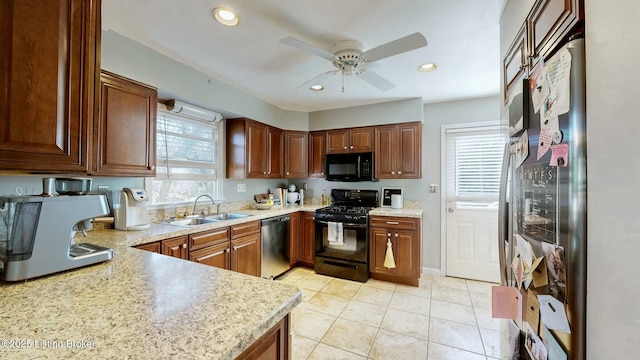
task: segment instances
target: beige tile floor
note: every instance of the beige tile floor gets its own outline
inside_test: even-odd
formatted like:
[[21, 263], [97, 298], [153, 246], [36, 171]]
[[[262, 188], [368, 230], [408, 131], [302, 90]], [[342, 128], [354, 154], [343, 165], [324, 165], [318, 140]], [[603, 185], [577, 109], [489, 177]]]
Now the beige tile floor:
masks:
[[491, 284], [454, 278], [423, 275], [418, 288], [369, 279], [365, 284], [316, 274], [311, 269], [297, 268], [292, 270], [278, 280], [298, 286], [303, 294], [303, 302], [293, 310], [293, 360], [308, 359], [368, 359], [489, 360], [502, 358], [501, 349], [501, 334], [506, 327], [504, 321], [491, 318]]

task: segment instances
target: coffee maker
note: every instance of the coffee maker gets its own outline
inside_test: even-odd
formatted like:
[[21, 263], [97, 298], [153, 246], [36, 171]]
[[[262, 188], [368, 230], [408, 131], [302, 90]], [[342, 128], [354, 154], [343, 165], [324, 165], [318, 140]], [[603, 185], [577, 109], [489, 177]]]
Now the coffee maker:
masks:
[[110, 193], [111, 206], [114, 216], [114, 225], [115, 229], [129, 231], [144, 230], [150, 227], [147, 207], [148, 197], [146, 191], [141, 188], [123, 188], [123, 191], [114, 191]]
[[48, 196], [29, 195], [25, 196], [0, 196], [0, 280], [9, 281], [19, 281], [101, 262], [112, 259], [113, 255], [112, 249], [86, 243], [76, 244], [73, 238], [77, 231], [83, 231], [92, 227], [89, 219], [110, 214], [105, 195], [61, 196]]

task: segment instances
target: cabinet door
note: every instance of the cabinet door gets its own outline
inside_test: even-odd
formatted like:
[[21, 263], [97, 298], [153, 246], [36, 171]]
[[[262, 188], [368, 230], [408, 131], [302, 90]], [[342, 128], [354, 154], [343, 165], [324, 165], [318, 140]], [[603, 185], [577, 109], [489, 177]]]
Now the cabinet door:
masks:
[[267, 158], [269, 159], [267, 169], [267, 178], [280, 179], [284, 178], [284, 163], [283, 159], [284, 151], [284, 147], [283, 130], [268, 126], [267, 129], [267, 151], [262, 155], [267, 154]]
[[307, 178], [308, 174], [308, 162], [309, 164], [308, 156], [307, 133], [299, 131], [284, 131], [285, 154], [284, 158], [285, 168], [284, 178], [289, 179], [298, 179]]
[[151, 243], [148, 243], [135, 246], [137, 248], [143, 250], [157, 253], [161, 253], [161, 242], [155, 242]]
[[290, 215], [289, 230], [289, 242], [288, 240], [290, 264], [292, 266], [297, 263], [300, 259], [300, 250], [302, 242], [301, 218], [300, 213], [294, 213]]
[[309, 148], [308, 152], [309, 156], [309, 178], [325, 178], [324, 170], [325, 172], [325, 158], [326, 150], [325, 152], [326, 142], [326, 131], [317, 131], [315, 132], [309, 132]]
[[231, 270], [254, 276], [260, 276], [261, 272], [261, 262], [260, 264], [261, 253], [260, 234], [258, 233], [236, 239], [231, 241]]
[[190, 260], [199, 263], [224, 269], [230, 269], [230, 243], [227, 241], [222, 243], [197, 250], [191, 251], [190, 256]]
[[349, 153], [349, 129], [337, 129], [335, 130], [330, 130], [326, 132], [326, 154], [341, 153]]
[[300, 260], [305, 266], [313, 267], [314, 263], [315, 255], [315, 213], [305, 212], [302, 216], [302, 245], [300, 251]]
[[390, 179], [395, 178], [396, 160], [395, 150], [397, 146], [396, 143], [396, 125], [385, 125], [383, 126], [377, 126], [375, 130], [375, 175], [376, 179]]
[[189, 256], [187, 247], [187, 238], [186, 236], [180, 237], [163, 240], [161, 243], [161, 248], [162, 254], [178, 258], [184, 259], [188, 259]]
[[237, 360], [288, 360], [293, 358], [291, 348], [292, 350], [290, 324], [290, 315], [288, 314], [269, 330], [260, 338], [253, 343], [250, 347], [237, 357]]
[[387, 240], [391, 235], [387, 229], [383, 228], [371, 228], [370, 243], [370, 272], [375, 273], [389, 273], [390, 270], [384, 266], [384, 262], [386, 254], [387, 244]]
[[190, 250], [196, 250], [202, 248], [207, 247], [214, 244], [230, 240], [229, 233], [229, 228], [222, 228], [209, 231], [192, 234], [189, 235], [189, 240]]
[[0, 169], [69, 172], [86, 174], [88, 170], [88, 152], [89, 126], [92, 122], [96, 96], [97, 72], [100, 68], [100, 58], [97, 52], [100, 46], [100, 1], [68, 0], [37, 1], [33, 0], [1, 0], [0, 6], [0, 41], [2, 48], [0, 55]]
[[155, 176], [155, 168], [157, 92], [155, 88], [103, 71], [101, 75], [100, 92], [100, 111], [94, 122], [93, 154], [92, 175], [105, 176]]
[[529, 17], [529, 33], [531, 60], [530, 65], [532, 69], [540, 59], [542, 57], [546, 56], [563, 41], [566, 36], [570, 34], [573, 29], [580, 20], [584, 19], [584, 0], [537, 0]]
[[419, 251], [420, 247], [418, 241], [418, 236], [417, 232], [413, 231], [394, 229], [390, 229], [392, 246], [396, 266], [395, 270], [391, 268], [390, 273], [397, 276], [413, 279], [418, 279], [420, 275], [420, 256]]
[[396, 172], [397, 178], [410, 179], [417, 179], [421, 178], [421, 157], [422, 149], [421, 145], [422, 133], [422, 124], [418, 122], [416, 123], [397, 124], [397, 145], [396, 160], [397, 168]]
[[520, 29], [514, 41], [508, 50], [506, 55], [503, 60], [503, 84], [504, 86], [503, 101], [506, 105], [508, 101], [508, 96], [521, 77], [526, 72], [528, 64], [527, 31], [526, 22]]
[[246, 178], [264, 178], [267, 176], [268, 166], [267, 126], [258, 122], [250, 120], [246, 120], [246, 143], [247, 169]]
[[363, 127], [361, 128], [354, 128], [350, 129], [349, 134], [350, 141], [349, 142], [349, 151], [354, 153], [369, 152], [374, 152], [374, 127]]

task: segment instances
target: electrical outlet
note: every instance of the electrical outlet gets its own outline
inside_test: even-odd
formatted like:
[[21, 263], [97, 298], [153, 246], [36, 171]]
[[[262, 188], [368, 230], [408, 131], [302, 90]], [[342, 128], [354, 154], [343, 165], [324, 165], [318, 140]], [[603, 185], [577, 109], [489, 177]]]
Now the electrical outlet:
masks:
[[437, 193], [438, 191], [438, 187], [440, 187], [436, 184], [430, 184], [429, 187], [429, 193]]
[[99, 185], [98, 188], [98, 193], [101, 194], [106, 194], [108, 192], [109, 188], [109, 186], [103, 185]]
[[246, 184], [237, 184], [237, 192], [246, 192]]

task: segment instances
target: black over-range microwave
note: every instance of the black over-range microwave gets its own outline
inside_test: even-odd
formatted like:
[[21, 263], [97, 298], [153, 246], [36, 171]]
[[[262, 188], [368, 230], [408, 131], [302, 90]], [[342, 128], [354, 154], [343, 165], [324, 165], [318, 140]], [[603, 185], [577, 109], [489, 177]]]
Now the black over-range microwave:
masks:
[[364, 181], [377, 181], [374, 177], [374, 152], [366, 152], [364, 153], [327, 154], [325, 157], [325, 179], [329, 181], [341, 181], [345, 182]]

